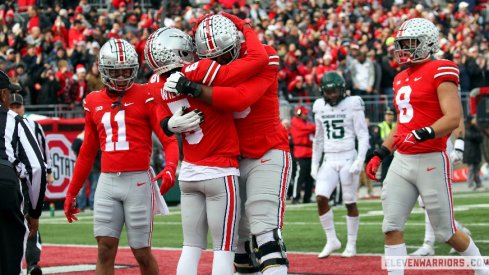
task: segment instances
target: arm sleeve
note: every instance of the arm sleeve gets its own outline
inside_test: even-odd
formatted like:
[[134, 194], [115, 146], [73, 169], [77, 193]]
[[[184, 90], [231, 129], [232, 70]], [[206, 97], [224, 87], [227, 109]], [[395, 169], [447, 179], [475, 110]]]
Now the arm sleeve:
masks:
[[93, 122], [91, 119], [91, 114], [87, 111], [85, 114], [85, 132], [83, 142], [80, 149], [75, 165], [73, 176], [66, 195], [70, 195], [74, 197], [78, 194], [80, 190], [87, 178], [93, 166], [96, 155], [100, 145], [95, 124]]
[[243, 32], [245, 38], [247, 49], [247, 54], [242, 58], [237, 59], [229, 64], [220, 66], [219, 70], [216, 74], [214, 81], [207, 84], [202, 83], [209, 86], [214, 85], [230, 86], [240, 82], [245, 79], [246, 79], [260, 71], [269, 63], [269, 57], [264, 47], [260, 42], [257, 35], [253, 29], [249, 28], [245, 28]]
[[324, 138], [324, 134], [323, 125], [320, 119], [316, 116], [315, 117], [315, 124], [316, 130], [313, 141], [312, 150], [312, 163], [320, 165], [319, 164], [323, 150]]
[[171, 116], [171, 113], [162, 106], [153, 102], [149, 102], [150, 118], [151, 125], [153, 130], [157, 136], [163, 147], [165, 155], [165, 167], [172, 167], [175, 173], [178, 164], [179, 156], [179, 150], [177, 141], [175, 136], [167, 136], [160, 125], [160, 122], [166, 117]]
[[361, 97], [355, 97], [356, 101], [355, 99], [353, 110], [353, 123], [356, 136], [358, 140], [358, 150], [357, 159], [365, 160], [365, 157], [369, 147], [369, 135], [368, 126], [365, 120], [365, 105]]
[[356, 111], [353, 116], [355, 132], [358, 140], [358, 152], [357, 159], [365, 160], [365, 158], [367, 151], [369, 147], [369, 137], [368, 128], [365, 120], [365, 116], [363, 111]]
[[238, 112], [242, 111], [253, 104], [264, 95], [267, 90], [276, 82], [276, 75], [277, 73], [275, 69], [270, 68], [265, 70], [234, 87], [212, 87], [212, 96], [213, 106], [220, 109], [229, 111]]
[[19, 124], [18, 131], [19, 142], [18, 147], [18, 156], [24, 167], [26, 175], [27, 186], [29, 187], [29, 193], [31, 205], [31, 209], [29, 211], [29, 215], [34, 218], [38, 218], [41, 214], [45, 194], [46, 184], [46, 168], [40, 148], [28, 125], [22, 118], [18, 117]]

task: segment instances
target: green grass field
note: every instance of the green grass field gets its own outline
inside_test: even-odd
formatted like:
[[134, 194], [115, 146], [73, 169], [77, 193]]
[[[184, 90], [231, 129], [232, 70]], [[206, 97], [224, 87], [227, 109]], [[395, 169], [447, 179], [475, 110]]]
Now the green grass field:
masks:
[[[298, 252], [319, 253], [325, 244], [325, 235], [320, 225], [315, 204], [293, 205], [288, 203], [283, 234], [288, 251]], [[482, 255], [489, 256], [489, 238], [488, 234], [489, 224], [489, 192], [454, 193], [454, 200], [456, 215], [456, 219], [471, 230], [473, 239], [481, 250]], [[49, 213], [44, 213], [40, 223], [43, 242], [49, 244], [67, 244], [92, 245], [96, 244], [93, 234], [93, 216], [89, 213], [82, 213], [78, 215], [79, 221], [72, 224], [68, 223], [61, 211], [57, 211], [55, 217], [49, 217]], [[383, 253], [383, 235], [381, 231], [382, 212], [380, 199], [359, 201], [360, 219], [360, 224], [357, 248], [358, 254]], [[167, 247], [180, 248], [182, 243], [182, 234], [179, 207], [170, 207], [171, 215], [163, 217], [157, 216], [154, 227], [153, 247]], [[406, 226], [405, 235], [408, 252], [412, 252], [418, 246], [422, 244], [424, 233], [424, 213], [416, 206]], [[344, 206], [333, 208], [337, 234], [344, 247], [346, 243], [346, 211]], [[447, 244], [437, 244], [436, 249], [437, 255], [447, 255], [450, 248]], [[122, 232], [121, 245], [127, 246], [126, 232]]]

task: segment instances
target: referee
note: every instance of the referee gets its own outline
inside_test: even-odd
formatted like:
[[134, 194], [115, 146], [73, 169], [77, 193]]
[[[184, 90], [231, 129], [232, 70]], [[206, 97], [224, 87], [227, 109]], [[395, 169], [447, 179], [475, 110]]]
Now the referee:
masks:
[[[41, 214], [46, 185], [46, 167], [38, 144], [25, 120], [9, 109], [11, 92], [20, 90], [20, 86], [11, 83], [5, 72], [0, 71], [0, 275], [16, 275], [21, 274], [21, 266], [28, 229], [25, 224], [25, 220], [30, 230], [29, 235], [33, 236], [37, 233], [39, 217]], [[24, 171], [28, 187], [31, 204], [31, 208], [25, 218], [22, 212], [23, 199], [19, 177], [17, 171]]]

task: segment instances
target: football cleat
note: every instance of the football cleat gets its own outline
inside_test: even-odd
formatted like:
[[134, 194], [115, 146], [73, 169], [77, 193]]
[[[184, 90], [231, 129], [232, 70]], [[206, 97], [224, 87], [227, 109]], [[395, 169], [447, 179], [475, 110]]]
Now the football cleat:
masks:
[[322, 251], [318, 254], [318, 258], [323, 258], [327, 257], [332, 253], [337, 250], [341, 248], [341, 242], [337, 239], [329, 241], [330, 240], [328, 240]]
[[345, 249], [341, 255], [341, 257], [349, 258], [355, 256], [356, 256], [356, 246], [352, 245], [347, 245]]
[[409, 255], [414, 256], [434, 256], [435, 254], [435, 252], [433, 246], [429, 244], [425, 243], [423, 243], [423, 245], [414, 252]]

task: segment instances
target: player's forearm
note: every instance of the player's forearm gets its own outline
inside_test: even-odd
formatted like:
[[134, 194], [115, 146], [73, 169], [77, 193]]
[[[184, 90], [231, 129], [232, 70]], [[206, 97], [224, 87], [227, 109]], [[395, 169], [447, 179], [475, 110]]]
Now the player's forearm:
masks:
[[438, 120], [433, 124], [431, 126], [433, 129], [435, 134], [435, 138], [439, 138], [444, 136], [449, 135], [456, 129], [459, 127], [460, 117], [457, 113], [458, 112], [454, 112], [452, 113], [449, 112], [446, 114]]

